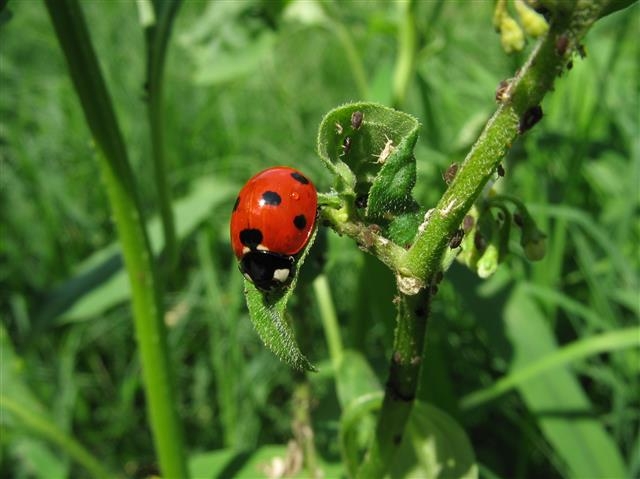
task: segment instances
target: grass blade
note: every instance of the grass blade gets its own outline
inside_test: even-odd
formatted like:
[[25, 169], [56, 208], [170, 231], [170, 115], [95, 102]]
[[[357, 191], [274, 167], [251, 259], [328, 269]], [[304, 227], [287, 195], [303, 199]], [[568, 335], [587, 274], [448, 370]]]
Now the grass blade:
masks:
[[97, 146], [99, 164], [116, 224], [131, 287], [133, 316], [139, 351], [141, 357], [148, 410], [155, 445], [163, 475], [170, 477], [188, 477], [181, 430], [174, 395], [173, 380], [155, 270], [153, 265], [150, 245], [142, 218], [139, 198], [123, 138], [118, 125], [113, 107], [90, 38], [82, 12], [76, 0], [44, 0], [47, 9], [68, 64], [70, 74], [88, 124]]
[[[556, 342], [541, 310], [522, 288], [516, 288], [506, 307], [504, 316], [508, 335], [515, 350], [511, 366], [512, 374], [530, 370], [528, 381], [519, 383], [518, 390], [531, 413], [537, 416], [539, 427], [558, 455], [566, 465], [565, 477], [626, 477], [626, 471], [620, 452], [598, 418], [593, 416], [592, 405], [573, 374], [560, 365], [569, 358], [585, 354], [589, 350], [607, 350], [613, 346], [638, 343], [638, 328], [620, 331], [594, 339], [584, 345], [582, 341], [563, 352], [558, 353]], [[547, 374], [534, 376], [535, 370], [531, 372], [530, 365], [537, 362], [542, 364], [536, 367], [549, 370]]]

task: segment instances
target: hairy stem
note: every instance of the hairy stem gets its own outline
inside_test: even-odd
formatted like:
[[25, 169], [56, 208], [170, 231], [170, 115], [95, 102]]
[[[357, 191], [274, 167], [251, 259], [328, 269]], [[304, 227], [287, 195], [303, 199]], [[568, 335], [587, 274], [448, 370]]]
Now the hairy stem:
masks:
[[427, 287], [419, 293], [411, 296], [401, 294], [399, 298], [397, 323], [389, 375], [382, 406], [377, 423], [374, 439], [357, 474], [356, 478], [369, 479], [384, 476], [401, 444], [409, 415], [415, 399], [420, 369], [424, 355], [424, 344], [431, 293]]
[[341, 235], [346, 235], [355, 240], [358, 244], [360, 248], [369, 252], [375, 256], [393, 271], [398, 271], [400, 264], [406, 253], [404, 249], [380, 235], [378, 231], [370, 226], [360, 222], [352, 221], [344, 221], [345, 211], [332, 208], [325, 208], [321, 210], [322, 219], [328, 222], [335, 231]]
[[[525, 64], [510, 82], [499, 107], [468, 154], [450, 185], [404, 259], [403, 267], [410, 271], [412, 276], [424, 279], [432, 277], [440, 268], [440, 262], [451, 235], [459, 226], [464, 216], [479, 196], [484, 186], [494, 173], [497, 166], [520, 134], [524, 133], [544, 96], [551, 90], [555, 79], [564, 69], [570, 56], [595, 20], [606, 2], [580, 0], [575, 2], [563, 2], [564, 10], [555, 12], [548, 34], [536, 47]], [[564, 37], [567, 41], [566, 48], [562, 47]]]

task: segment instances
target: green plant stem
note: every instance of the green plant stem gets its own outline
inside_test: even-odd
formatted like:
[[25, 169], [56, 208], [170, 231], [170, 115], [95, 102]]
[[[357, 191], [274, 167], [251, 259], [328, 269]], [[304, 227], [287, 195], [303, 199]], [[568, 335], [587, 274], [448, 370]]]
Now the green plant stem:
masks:
[[305, 467], [309, 477], [313, 478], [317, 478], [321, 477], [321, 473], [314, 440], [314, 436], [310, 412], [312, 400], [310, 387], [308, 382], [306, 380], [296, 386], [293, 396], [293, 405], [294, 409], [293, 414], [293, 430], [295, 438], [303, 453]]
[[164, 244], [162, 270], [162, 277], [166, 278], [174, 269], [177, 259], [177, 244], [170, 189], [168, 181], [165, 152], [165, 148], [163, 144], [164, 132], [163, 96], [164, 87], [163, 73], [166, 56], [167, 46], [170, 35], [172, 24], [180, 2], [175, 0], [159, 0], [152, 3], [155, 7], [155, 22], [145, 27], [145, 32], [147, 51], [147, 77], [146, 81], [147, 95], [147, 109], [150, 133], [153, 171], [164, 235]]
[[[240, 350], [232, 344], [228, 348], [229, 340], [235, 336], [235, 331], [231, 331], [229, 325], [237, 319], [232, 317], [233, 310], [232, 305], [224, 304], [219, 299], [225, 297], [220, 288], [210, 248], [211, 242], [207, 231], [201, 231], [196, 238], [197, 250], [204, 281], [206, 297], [210, 306], [209, 310], [218, 314], [211, 318], [209, 343], [210, 343], [212, 367], [215, 380], [220, 420], [222, 425], [224, 446], [234, 448], [238, 446], [237, 424], [239, 420], [236, 379], [241, 376], [241, 370], [243, 363]], [[228, 374], [229, 368], [233, 369], [235, 374]]]
[[424, 345], [431, 294], [429, 288], [423, 288], [418, 294], [410, 295], [399, 294], [398, 316], [389, 375], [382, 406], [377, 423], [375, 435], [357, 474], [356, 478], [369, 479], [383, 477], [390, 465], [402, 441], [407, 421], [415, 400], [420, 369], [424, 355]]
[[413, 75], [417, 48], [417, 32], [415, 14], [416, 3], [415, 0], [400, 3], [399, 6], [402, 10], [402, 20], [398, 30], [398, 52], [393, 79], [393, 105], [397, 108], [401, 108], [405, 101], [408, 88]]
[[640, 346], [640, 327], [633, 327], [602, 334], [576, 341], [559, 349], [535, 362], [515, 371], [500, 379], [490, 386], [481, 390], [469, 394], [461, 399], [460, 404], [461, 409], [467, 410], [475, 408], [497, 398], [524, 383], [532, 378], [549, 370], [563, 367], [567, 364], [596, 354], [604, 353], [624, 348]]
[[[551, 90], [555, 79], [564, 69], [572, 50], [598, 17], [605, 2], [580, 0], [575, 2], [563, 2], [564, 8], [569, 7], [568, 11], [556, 12], [547, 35], [536, 47], [525, 64], [511, 81], [507, 97], [488, 122], [479, 138], [473, 146], [449, 187], [441, 199], [404, 259], [403, 266], [415, 277], [425, 279], [432, 277], [440, 268], [440, 262], [452, 233], [458, 228], [467, 212], [479, 196], [485, 184], [492, 176], [497, 166], [521, 132], [520, 123], [529, 109], [539, 105], [546, 93]], [[556, 52], [556, 40], [561, 35], [566, 35], [574, 41], [570, 49], [562, 53]]]
[[131, 287], [133, 317], [141, 360], [149, 416], [156, 450], [164, 477], [187, 477], [187, 473], [181, 428], [178, 416], [169, 356], [155, 271], [149, 242], [142, 218], [140, 204], [124, 141], [120, 132], [110, 98], [93, 49], [82, 12], [76, 0], [44, 0], [67, 62], [71, 77], [97, 148], [99, 165], [116, 226]]
[[360, 56], [355, 46], [353, 39], [350, 34], [348, 29], [342, 24], [332, 20], [327, 24], [334, 33], [342, 46], [348, 61], [357, 89], [359, 96], [364, 99], [368, 97], [368, 85], [366, 72]]
[[375, 256], [393, 271], [399, 271], [399, 265], [406, 254], [406, 250], [380, 235], [378, 230], [363, 223], [354, 221], [344, 221], [345, 211], [340, 209], [328, 208], [321, 209], [321, 214], [324, 220], [328, 221], [332, 228], [340, 235], [346, 235], [355, 240], [361, 249], [368, 251]]
[[92, 477], [109, 479], [114, 475], [106, 470], [92, 454], [73, 438], [60, 429], [57, 425], [35, 412], [26, 408], [19, 402], [4, 395], [0, 394], [0, 408], [8, 411], [21, 421], [23, 425], [45, 439], [58, 446], [88, 471]]
[[339, 368], [343, 357], [343, 345], [334, 304], [332, 299], [331, 292], [326, 275], [322, 274], [313, 281], [313, 287], [318, 305], [328, 347], [332, 365], [335, 372]]

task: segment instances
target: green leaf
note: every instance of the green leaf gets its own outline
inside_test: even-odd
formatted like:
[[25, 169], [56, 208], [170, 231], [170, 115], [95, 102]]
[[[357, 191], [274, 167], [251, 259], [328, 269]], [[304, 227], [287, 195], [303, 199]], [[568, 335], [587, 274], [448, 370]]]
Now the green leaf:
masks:
[[475, 461], [474, 452], [464, 430], [456, 421], [447, 414], [434, 406], [417, 400], [411, 412], [400, 448], [392, 463], [387, 477], [395, 479], [404, 478], [457, 478], [472, 479], [478, 477], [478, 467]]
[[[52, 479], [65, 478], [70, 476], [68, 460], [67, 462], [58, 454], [54, 452], [42, 442], [28, 437], [13, 437], [10, 441], [10, 449], [13, 456], [19, 457], [22, 464], [22, 468], [29, 474], [25, 477], [47, 478]], [[16, 467], [13, 472], [19, 477], [21, 475], [17, 473], [18, 467]]]
[[[555, 350], [534, 361], [532, 361], [508, 375], [503, 377], [488, 387], [472, 393], [462, 398], [459, 405], [464, 409], [476, 407], [493, 399], [528, 381], [533, 377], [564, 366], [571, 362], [601, 353], [609, 353], [615, 350], [640, 346], [640, 327], [633, 327], [612, 331], [580, 339]], [[531, 291], [527, 286], [527, 292]]]
[[251, 320], [263, 343], [282, 360], [297, 370], [317, 371], [315, 367], [308, 360], [301, 351], [298, 345], [286, 311], [286, 305], [295, 288], [301, 267], [314, 241], [317, 232], [317, 228], [301, 256], [297, 259], [295, 267], [297, 271], [290, 285], [282, 290], [266, 293], [259, 290], [249, 281], [245, 279], [245, 295]]
[[[357, 198], [360, 208], [366, 200], [366, 208], [362, 213], [369, 220], [382, 226], [384, 233], [398, 244], [408, 243], [413, 237], [420, 222], [417, 205], [411, 194], [416, 181], [416, 166], [413, 150], [418, 137], [419, 121], [410, 115], [378, 104], [361, 102], [347, 104], [330, 111], [320, 123], [318, 138], [318, 152], [323, 162], [336, 177], [336, 189], [347, 202], [354, 203]], [[354, 122], [354, 115], [361, 115], [362, 122]]]
[[[189, 469], [191, 477], [203, 479], [215, 479], [225, 477], [232, 477], [238, 479], [251, 479], [272, 477], [305, 478], [309, 477], [309, 472], [303, 467], [294, 471], [286, 470], [286, 476], [267, 473], [280, 467], [285, 468], [287, 464], [295, 463], [291, 455], [302, 453], [297, 449], [281, 445], [265, 445], [254, 451], [239, 451], [232, 449], [217, 450], [199, 454], [192, 456], [189, 461]], [[322, 473], [322, 477], [331, 478], [343, 477], [343, 468], [341, 464], [318, 462]]]
[[[415, 183], [415, 164], [412, 175], [401, 167], [408, 161], [413, 161], [413, 147], [417, 139], [419, 126], [418, 120], [408, 114], [380, 105], [372, 103], [359, 102], [346, 104], [330, 111], [320, 123], [317, 146], [320, 157], [329, 169], [344, 176], [345, 183], [349, 186], [350, 180], [343, 170], [335, 171], [343, 165], [347, 165], [349, 170], [356, 176], [357, 182], [355, 188], [358, 193], [367, 193], [381, 170], [387, 170], [386, 176], [399, 176], [396, 180], [397, 186], [405, 187], [411, 183], [411, 175]], [[359, 126], [352, 123], [352, 116], [357, 112], [362, 113], [362, 120]], [[344, 141], [349, 138], [349, 147]]]
[[366, 447], [375, 429], [375, 422], [371, 414], [374, 409], [378, 409], [382, 402], [382, 388], [376, 375], [362, 354], [355, 351], [345, 351], [341, 362], [336, 372], [336, 385], [339, 402], [344, 412], [341, 418], [340, 437], [340, 444], [342, 456], [351, 476], [354, 476], [361, 458], [359, 453], [360, 449]]
[[361, 396], [382, 391], [380, 383], [373, 370], [363, 355], [356, 351], [350, 350], [346, 350], [343, 355], [342, 360], [336, 372], [336, 383], [338, 398], [343, 409], [347, 407], [354, 401], [358, 400]]
[[[559, 366], [543, 375], [533, 377], [527, 382], [518, 386], [519, 391], [532, 414], [537, 415], [539, 426], [547, 439], [567, 466], [565, 477], [627, 477], [623, 460], [613, 440], [603, 427], [598, 418], [593, 416], [592, 405], [574, 375], [565, 367]], [[514, 351], [511, 369], [512, 374], [547, 355], [552, 354], [557, 350], [557, 344], [541, 310], [522, 287], [517, 287], [511, 296], [505, 310], [505, 323]], [[544, 416], [545, 411], [554, 411], [550, 416]]]

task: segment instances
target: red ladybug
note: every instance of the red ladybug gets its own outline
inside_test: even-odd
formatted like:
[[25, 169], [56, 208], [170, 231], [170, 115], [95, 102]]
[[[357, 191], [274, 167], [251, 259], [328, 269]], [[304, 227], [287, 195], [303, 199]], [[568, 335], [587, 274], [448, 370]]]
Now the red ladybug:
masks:
[[230, 225], [231, 245], [238, 260], [241, 272], [260, 289], [267, 291], [276, 289], [285, 285], [293, 278], [296, 256], [308, 242], [315, 225], [317, 205], [317, 192], [310, 180], [300, 172], [292, 168], [281, 166], [265, 169], [251, 178], [241, 190], [233, 208]]

